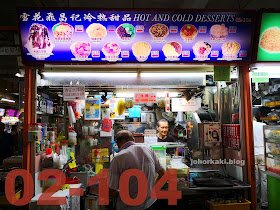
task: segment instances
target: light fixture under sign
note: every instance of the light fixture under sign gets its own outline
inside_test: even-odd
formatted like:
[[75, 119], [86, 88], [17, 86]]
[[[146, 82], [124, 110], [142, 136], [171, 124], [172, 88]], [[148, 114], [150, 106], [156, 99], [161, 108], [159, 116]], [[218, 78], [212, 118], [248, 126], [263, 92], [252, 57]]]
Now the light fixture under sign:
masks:
[[12, 103], [15, 103], [15, 101], [10, 99], [2, 98], [0, 101]]

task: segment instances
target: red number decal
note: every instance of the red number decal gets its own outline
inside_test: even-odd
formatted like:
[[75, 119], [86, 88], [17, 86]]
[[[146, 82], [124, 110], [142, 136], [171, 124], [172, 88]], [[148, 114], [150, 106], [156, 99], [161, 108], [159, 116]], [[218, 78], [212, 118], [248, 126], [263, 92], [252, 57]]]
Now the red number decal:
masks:
[[[175, 169], [168, 169], [164, 175], [162, 177], [156, 184], [151, 191], [151, 198], [166, 199], [168, 199], [168, 205], [177, 205], [177, 200], [182, 198], [182, 192], [177, 190], [177, 170]], [[168, 180], [168, 190], [166, 191], [161, 191], [162, 186], [167, 182]]]
[[55, 176], [56, 178], [56, 180], [54, 184], [45, 191], [44, 191], [40, 197], [37, 202], [37, 205], [66, 205], [66, 198], [64, 197], [51, 197], [52, 195], [63, 187], [66, 181], [66, 179], [64, 174], [62, 171], [55, 169], [49, 169], [42, 171], [39, 175], [38, 180], [48, 181], [46, 180], [50, 177], [48, 176]]
[[[13, 205], [18, 206], [22, 206], [26, 205], [31, 201], [34, 191], [34, 183], [31, 175], [27, 170], [21, 169], [16, 169], [9, 172], [6, 177], [5, 184], [5, 192], [7, 200]], [[17, 199], [15, 195], [15, 180], [17, 176], [21, 176], [23, 178], [24, 184], [23, 183], [24, 189], [24, 193], [22, 198], [21, 199]]]
[[101, 169], [98, 173], [98, 174], [93, 177], [89, 178], [88, 182], [88, 186], [91, 186], [99, 182], [98, 190], [99, 194], [99, 205], [109, 205], [109, 170], [107, 169]]
[[[135, 169], [130, 169], [125, 171], [124, 171], [121, 176], [119, 182], [119, 192], [121, 200], [126, 204], [132, 206], [136, 206], [141, 204], [146, 200], [147, 196], [148, 188], [147, 179], [145, 175], [141, 170]], [[137, 178], [138, 184], [138, 193], [136, 198], [134, 199], [131, 198], [129, 194], [129, 181], [131, 176], [135, 176]]]

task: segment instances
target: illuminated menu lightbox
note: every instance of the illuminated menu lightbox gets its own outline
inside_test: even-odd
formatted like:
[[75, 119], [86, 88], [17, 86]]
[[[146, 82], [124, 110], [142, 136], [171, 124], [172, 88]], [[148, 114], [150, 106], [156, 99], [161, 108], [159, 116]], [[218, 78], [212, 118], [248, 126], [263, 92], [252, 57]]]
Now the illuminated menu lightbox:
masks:
[[280, 13], [262, 13], [262, 16], [260, 28], [260, 35], [258, 45], [257, 57], [257, 61], [280, 61], [280, 23], [279, 19], [280, 17]]
[[214, 61], [248, 61], [250, 57], [250, 52], [252, 33], [252, 28], [254, 20], [254, 13], [246, 11], [242, 12], [229, 12], [169, 11], [89, 11], [81, 10], [73, 11], [47, 10], [18, 10], [18, 17], [19, 21], [23, 54], [23, 60], [29, 62], [39, 61], [48, 62], [168, 62], [194, 62], [201, 61], [205, 62]]

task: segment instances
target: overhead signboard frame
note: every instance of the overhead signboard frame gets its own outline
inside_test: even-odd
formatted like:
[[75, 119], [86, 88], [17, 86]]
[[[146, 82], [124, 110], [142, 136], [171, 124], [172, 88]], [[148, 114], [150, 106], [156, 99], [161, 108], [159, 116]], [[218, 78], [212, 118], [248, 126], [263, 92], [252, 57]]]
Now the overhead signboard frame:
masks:
[[199, 63], [203, 62], [210, 63], [220, 63], [224, 64], [233, 63], [247, 64], [251, 62], [252, 41], [255, 18], [255, 12], [251, 10], [158, 10], [132, 9], [128, 10], [108, 9], [91, 9], [71, 8], [71, 10], [62, 10], [50, 8], [21, 8], [17, 10], [21, 43], [22, 59], [24, 64], [42, 64], [46, 63], [59, 64], [88, 64], [121, 63]]

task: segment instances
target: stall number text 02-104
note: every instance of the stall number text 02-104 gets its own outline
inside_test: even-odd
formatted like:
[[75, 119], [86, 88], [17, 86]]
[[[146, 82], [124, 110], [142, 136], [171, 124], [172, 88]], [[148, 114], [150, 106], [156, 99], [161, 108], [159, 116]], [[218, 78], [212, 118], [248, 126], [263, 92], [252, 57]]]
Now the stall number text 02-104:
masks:
[[[148, 191], [148, 185], [146, 176], [141, 170], [135, 169], [129, 169], [122, 173], [119, 180], [119, 195], [123, 203], [132, 206], [136, 206], [142, 204], [146, 199]], [[31, 175], [26, 169], [15, 169], [7, 174], [5, 182], [5, 192], [7, 200], [13, 205], [18, 206], [23, 206], [28, 204], [32, 199], [34, 192], [34, 183]], [[156, 199], [168, 199], [168, 205], [177, 205], [177, 200], [182, 198], [182, 192], [177, 190], [177, 169], [168, 169], [166, 172], [151, 190], [151, 198]], [[66, 205], [66, 197], [52, 197], [52, 195], [63, 187], [66, 181], [66, 178], [63, 172], [57, 169], [46, 169], [39, 174], [38, 180], [46, 181], [51, 175], [56, 177], [55, 183], [41, 194], [37, 202], [37, 205]], [[99, 173], [88, 180], [88, 185], [91, 186], [98, 183], [99, 205], [109, 205], [109, 169], [101, 169]], [[132, 199], [129, 194], [129, 180], [131, 176], [136, 176], [138, 183], [138, 193], [136, 198]], [[16, 198], [15, 192], [15, 188], [10, 186], [15, 186], [15, 179], [19, 176], [23, 177], [23, 195], [20, 199]], [[69, 188], [69, 196], [83, 196], [83, 188]], [[168, 190], [160, 190], [163, 186], [168, 180]]]

